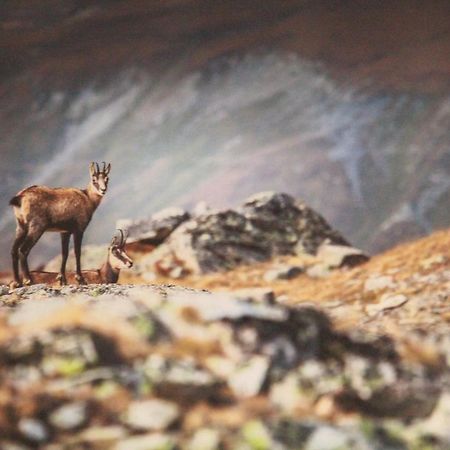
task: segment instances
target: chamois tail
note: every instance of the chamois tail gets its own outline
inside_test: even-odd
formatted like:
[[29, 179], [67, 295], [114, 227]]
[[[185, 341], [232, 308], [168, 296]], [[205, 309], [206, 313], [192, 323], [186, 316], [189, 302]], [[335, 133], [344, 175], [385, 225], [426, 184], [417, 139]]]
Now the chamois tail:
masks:
[[9, 201], [9, 205], [14, 206], [20, 207], [21, 205], [21, 199], [22, 197], [20, 195], [16, 195]]
[[28, 190], [33, 188], [37, 186], [35, 185], [31, 186], [30, 186], [22, 190], [17, 194], [9, 201], [9, 205], [14, 206], [20, 207], [23, 194]]

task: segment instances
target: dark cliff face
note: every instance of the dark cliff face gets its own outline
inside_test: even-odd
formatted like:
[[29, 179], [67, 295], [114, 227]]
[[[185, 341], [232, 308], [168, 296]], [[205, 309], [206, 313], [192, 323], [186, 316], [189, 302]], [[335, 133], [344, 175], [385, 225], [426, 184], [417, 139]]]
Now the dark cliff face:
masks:
[[[300, 197], [320, 211], [354, 243], [373, 251], [405, 238], [449, 225], [450, 167], [450, 2], [388, 1], [239, 1], [69, 1], [33, 1], [4, 1], [0, 7], [0, 150], [2, 155], [0, 224], [2, 253], [6, 255], [14, 227], [7, 199], [28, 184], [84, 186], [88, 179], [89, 160], [112, 161], [111, 188], [89, 228], [88, 241], [107, 241], [113, 233], [115, 220], [124, 216], [141, 217], [169, 204], [190, 205], [203, 199], [218, 207], [235, 204], [258, 190], [283, 190]], [[45, 241], [53, 250], [59, 241], [55, 236]]]

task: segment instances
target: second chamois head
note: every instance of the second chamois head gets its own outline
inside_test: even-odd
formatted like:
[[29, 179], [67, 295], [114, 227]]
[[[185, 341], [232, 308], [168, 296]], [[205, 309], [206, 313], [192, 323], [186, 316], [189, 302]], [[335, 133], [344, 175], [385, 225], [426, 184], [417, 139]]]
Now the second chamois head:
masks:
[[109, 178], [108, 176], [111, 168], [111, 164], [106, 165], [103, 161], [103, 166], [100, 170], [98, 163], [92, 162], [90, 166], [91, 183], [96, 193], [101, 196], [104, 196], [107, 190]]
[[127, 236], [123, 231], [124, 230], [118, 229], [119, 234], [116, 234], [113, 238], [108, 249], [109, 255], [109, 263], [113, 269], [118, 270], [126, 268], [130, 268], [133, 266], [133, 262], [126, 252], [125, 247]]

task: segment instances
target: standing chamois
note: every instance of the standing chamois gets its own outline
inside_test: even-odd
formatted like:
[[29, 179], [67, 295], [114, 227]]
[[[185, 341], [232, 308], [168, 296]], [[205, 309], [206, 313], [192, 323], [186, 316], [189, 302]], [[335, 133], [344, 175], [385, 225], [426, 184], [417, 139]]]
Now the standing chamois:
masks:
[[24, 285], [32, 284], [32, 278], [29, 270], [27, 258], [31, 250], [45, 231], [59, 232], [61, 236], [62, 250], [62, 260], [58, 280], [62, 286], [66, 283], [65, 268], [69, 250], [70, 237], [73, 233], [76, 264], [76, 281], [80, 284], [84, 284], [80, 261], [81, 245], [84, 232], [107, 190], [109, 173], [112, 165], [104, 163], [101, 171], [98, 164], [93, 162], [90, 166], [90, 182], [87, 189], [67, 188], [51, 188], [44, 186], [32, 186], [24, 189], [11, 199], [9, 203], [13, 206], [17, 224], [16, 231], [16, 236], [11, 252], [14, 277], [13, 286], [21, 285], [18, 265], [20, 261]]
[[[108, 248], [107, 257], [105, 263], [97, 270], [83, 270], [82, 273], [84, 279], [87, 284], [104, 284], [117, 283], [121, 269], [133, 267], [133, 261], [125, 251], [126, 237], [121, 229], [117, 230], [120, 234], [114, 236]], [[52, 285], [56, 284], [58, 280], [58, 273], [54, 272], [38, 271], [32, 271], [31, 274], [34, 282]], [[76, 278], [76, 274], [72, 272], [67, 272], [67, 280], [69, 284], [75, 284]]]

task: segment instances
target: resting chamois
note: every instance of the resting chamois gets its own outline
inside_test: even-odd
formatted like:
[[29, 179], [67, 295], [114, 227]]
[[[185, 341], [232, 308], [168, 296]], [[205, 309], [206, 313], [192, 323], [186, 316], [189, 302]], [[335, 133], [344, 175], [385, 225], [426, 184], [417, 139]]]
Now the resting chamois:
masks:
[[51, 188], [44, 186], [31, 186], [21, 191], [9, 201], [13, 207], [17, 223], [16, 236], [11, 252], [15, 286], [21, 285], [18, 265], [20, 261], [24, 285], [32, 284], [32, 280], [27, 259], [29, 253], [44, 232], [51, 231], [60, 232], [62, 247], [62, 260], [58, 280], [62, 286], [66, 283], [65, 268], [68, 255], [70, 236], [74, 235], [74, 246], [76, 261], [76, 279], [79, 284], [85, 283], [81, 272], [80, 256], [83, 234], [107, 190], [109, 173], [112, 165], [104, 163], [101, 171], [97, 163], [90, 163], [90, 182], [87, 189], [67, 188]]
[[[125, 250], [126, 237], [122, 230], [118, 229], [120, 235], [114, 236], [108, 249], [107, 257], [105, 262], [99, 270], [83, 270], [82, 275], [87, 284], [104, 284], [117, 283], [121, 269], [133, 267], [133, 261], [128, 255]], [[52, 285], [57, 283], [58, 279], [58, 275], [56, 272], [32, 271], [31, 274], [35, 283], [43, 283]], [[67, 272], [67, 280], [69, 284], [75, 284], [76, 274], [72, 272]]]

